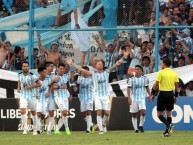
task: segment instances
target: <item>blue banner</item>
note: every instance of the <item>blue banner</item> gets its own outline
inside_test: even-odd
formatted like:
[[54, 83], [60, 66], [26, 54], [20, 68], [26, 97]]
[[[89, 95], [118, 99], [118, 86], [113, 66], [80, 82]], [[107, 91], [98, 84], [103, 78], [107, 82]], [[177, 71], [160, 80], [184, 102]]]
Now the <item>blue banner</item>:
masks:
[[[193, 97], [178, 97], [178, 100], [174, 107], [174, 109], [172, 112], [172, 123], [173, 123], [175, 127], [174, 129], [177, 130], [193, 130]], [[157, 98], [153, 101], [155, 102], [148, 102], [148, 99], [146, 102], [147, 111], [146, 114], [146, 120], [144, 125], [144, 129], [147, 130], [165, 130], [165, 125], [162, 123], [160, 121], [157, 116], [156, 103], [157, 105]]]

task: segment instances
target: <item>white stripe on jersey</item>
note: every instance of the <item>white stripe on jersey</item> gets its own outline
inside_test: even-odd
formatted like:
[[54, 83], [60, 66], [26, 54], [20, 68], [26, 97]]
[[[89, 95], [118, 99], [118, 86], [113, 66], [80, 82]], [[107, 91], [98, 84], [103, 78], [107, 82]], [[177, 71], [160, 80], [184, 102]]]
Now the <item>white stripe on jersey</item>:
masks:
[[92, 75], [94, 86], [94, 97], [109, 97], [109, 91], [108, 87], [109, 83], [108, 85], [109, 81], [109, 73], [105, 70], [100, 73], [96, 72], [98, 71], [93, 71], [93, 75]]
[[39, 98], [36, 100], [41, 103], [47, 102], [49, 98], [46, 98], [46, 93], [48, 93], [49, 89], [49, 82], [50, 84], [49, 80], [46, 79], [42, 81], [40, 79], [41, 85], [41, 86], [37, 88], [36, 89], [37, 92], [35, 93], [37, 94]]
[[[55, 89], [54, 92], [55, 97], [63, 98], [64, 99], [68, 99], [69, 95], [70, 95], [68, 90], [66, 89]], [[67, 85], [67, 83], [70, 79], [69, 74], [65, 74], [62, 76], [57, 75], [59, 78], [60, 76], [60, 81], [57, 82], [58, 87], [59, 86], [63, 85]]]
[[147, 77], [143, 76], [142, 76], [138, 78], [134, 76], [134, 77], [129, 78], [128, 87], [132, 88], [131, 89], [131, 98], [133, 102], [141, 102], [143, 98], [144, 100], [147, 95], [146, 88], [147, 87], [149, 83], [149, 79]]
[[[49, 81], [49, 86], [51, 82], [51, 81], [54, 76], [54, 73], [49, 74], [51, 75], [46, 75], [46, 78], [45, 79]], [[53, 90], [49, 97], [50, 100], [53, 100], [54, 98], [54, 93]]]
[[93, 80], [91, 76], [90, 76], [86, 78], [82, 76], [79, 76], [77, 82], [79, 85], [79, 99], [80, 101], [89, 102], [93, 102]]
[[35, 95], [35, 89], [28, 89], [24, 88], [28, 85], [32, 85], [35, 84], [36, 81], [38, 81], [38, 77], [32, 73], [27, 74], [29, 75], [24, 75], [23, 73], [19, 73], [18, 76], [18, 80], [20, 81], [21, 85], [21, 89], [20, 96], [27, 99], [34, 99]]

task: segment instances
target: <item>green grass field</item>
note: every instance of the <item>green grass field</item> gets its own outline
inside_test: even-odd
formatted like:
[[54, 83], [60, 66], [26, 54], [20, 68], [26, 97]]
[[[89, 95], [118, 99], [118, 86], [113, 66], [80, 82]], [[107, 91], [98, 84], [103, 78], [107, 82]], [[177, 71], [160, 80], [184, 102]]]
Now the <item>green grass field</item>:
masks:
[[161, 137], [162, 131], [147, 131], [144, 133], [139, 133], [137, 134], [132, 131], [109, 131], [105, 134], [103, 135], [99, 135], [97, 131], [93, 134], [87, 134], [84, 132], [72, 132], [72, 135], [68, 136], [63, 132], [62, 135], [48, 135], [44, 133], [40, 135], [33, 136], [31, 131], [26, 135], [22, 135], [22, 132], [17, 131], [19, 132], [0, 132], [0, 145], [192, 145], [193, 143], [193, 132], [191, 131], [174, 131], [171, 137]]

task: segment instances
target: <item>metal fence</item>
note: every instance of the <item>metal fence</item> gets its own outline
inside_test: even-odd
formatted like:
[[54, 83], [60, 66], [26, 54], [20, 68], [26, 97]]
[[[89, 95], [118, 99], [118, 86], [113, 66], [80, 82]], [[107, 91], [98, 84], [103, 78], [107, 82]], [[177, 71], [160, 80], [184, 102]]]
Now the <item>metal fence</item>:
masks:
[[[177, 67], [181, 65], [191, 64], [193, 57], [193, 45], [192, 41], [193, 15], [192, 1], [172, 1], [167, 3], [160, 0], [108, 0], [76, 0], [76, 3], [66, 3], [59, 3], [60, 1], [45, 0], [25, 1], [7, 1], [2, 0], [0, 10], [1, 17], [0, 20], [0, 29], [2, 42], [1, 46], [6, 45], [12, 54], [8, 55], [1, 55], [1, 69], [5, 61], [13, 61], [17, 63], [16, 56], [29, 60], [31, 68], [34, 68], [34, 62], [40, 61], [45, 62], [47, 56], [38, 49], [38, 56], [34, 56], [33, 52], [34, 48], [38, 48], [38, 35], [40, 35], [42, 45], [49, 50], [52, 43], [57, 42], [59, 47], [59, 51], [64, 59], [69, 56], [74, 58], [78, 64], [82, 56], [82, 51], [87, 51], [88, 57], [95, 53], [100, 57], [104, 58], [105, 54], [102, 50], [100, 45], [104, 40], [106, 48], [110, 43], [115, 47], [118, 40], [120, 46], [119, 55], [121, 54], [121, 46], [132, 46], [134, 55], [137, 57], [136, 52], [140, 51], [142, 54], [140, 57], [148, 56], [150, 59], [150, 63], [153, 62], [155, 67], [153, 71], [157, 71], [159, 68], [159, 63], [164, 56], [168, 56], [171, 58], [173, 67]], [[146, 45], [144, 50], [142, 50], [142, 44]], [[139, 62], [141, 65], [143, 59], [139, 58]], [[19, 50], [19, 54], [15, 53]], [[12, 70], [16, 68], [13, 66]]]

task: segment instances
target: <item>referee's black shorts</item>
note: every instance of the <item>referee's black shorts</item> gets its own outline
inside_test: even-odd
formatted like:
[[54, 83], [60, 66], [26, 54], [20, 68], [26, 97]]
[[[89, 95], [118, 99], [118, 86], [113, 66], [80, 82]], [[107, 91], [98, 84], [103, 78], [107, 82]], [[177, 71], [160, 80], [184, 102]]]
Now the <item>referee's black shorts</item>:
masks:
[[174, 92], [172, 91], [160, 91], [158, 96], [157, 103], [157, 111], [163, 111], [167, 110], [168, 111], [172, 111], [174, 108]]

